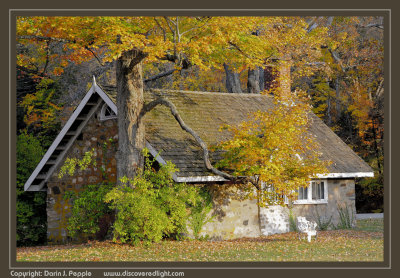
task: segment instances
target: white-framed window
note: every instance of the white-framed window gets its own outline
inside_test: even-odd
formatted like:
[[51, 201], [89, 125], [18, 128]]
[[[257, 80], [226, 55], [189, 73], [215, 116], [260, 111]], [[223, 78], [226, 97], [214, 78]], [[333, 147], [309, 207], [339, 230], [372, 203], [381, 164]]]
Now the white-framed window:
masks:
[[278, 199], [283, 199], [284, 203], [285, 204], [289, 204], [289, 200], [287, 196], [276, 191], [274, 187], [275, 186], [268, 186], [262, 185], [262, 187], [263, 189], [268, 191], [268, 192], [276, 194], [274, 195], [276, 196], [272, 196], [271, 200], [273, 204], [271, 205], [278, 204]]
[[100, 113], [100, 117], [99, 117], [101, 121], [103, 121], [111, 119], [116, 119], [117, 117], [117, 116], [111, 108], [105, 103], [104, 103], [101, 109]]
[[312, 204], [327, 203], [328, 201], [328, 185], [327, 180], [315, 180], [311, 181], [309, 186], [305, 188], [302, 187], [298, 189], [298, 198], [292, 203], [297, 204]]

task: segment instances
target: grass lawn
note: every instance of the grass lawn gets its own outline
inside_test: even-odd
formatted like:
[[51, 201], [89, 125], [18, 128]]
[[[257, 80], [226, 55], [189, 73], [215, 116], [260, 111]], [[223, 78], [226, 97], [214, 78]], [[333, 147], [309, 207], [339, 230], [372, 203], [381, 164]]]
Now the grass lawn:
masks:
[[247, 238], [225, 241], [197, 241], [193, 240], [177, 241], [164, 241], [148, 246], [132, 246], [125, 244], [119, 244], [109, 241], [101, 242], [97, 241], [79, 245], [67, 245], [17, 248], [17, 261], [137, 261], [262, 261], [383, 261], [383, 219], [373, 219], [371, 220], [358, 220], [357, 228], [349, 230], [322, 231], [318, 233], [318, 239], [309, 243], [305, 240], [299, 241], [296, 233], [290, 233], [254, 238]]

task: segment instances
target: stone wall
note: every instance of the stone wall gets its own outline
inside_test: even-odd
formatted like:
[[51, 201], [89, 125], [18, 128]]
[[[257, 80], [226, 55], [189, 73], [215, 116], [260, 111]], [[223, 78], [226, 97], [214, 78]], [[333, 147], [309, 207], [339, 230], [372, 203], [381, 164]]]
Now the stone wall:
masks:
[[339, 215], [337, 205], [347, 205], [351, 209], [354, 219], [356, 214], [355, 201], [355, 184], [354, 179], [343, 179], [331, 180], [327, 180], [328, 184], [328, 203], [326, 204], [299, 205], [294, 205], [293, 212], [295, 216], [305, 216], [309, 220], [314, 220], [317, 211], [321, 218], [322, 217], [328, 217], [332, 216], [332, 224], [337, 225], [339, 221]]
[[[98, 120], [99, 115], [96, 113], [89, 121], [69, 150], [64, 158], [71, 157], [82, 158], [85, 152], [94, 149], [94, 156], [96, 160], [96, 166], [91, 166], [87, 169], [82, 171], [77, 169], [74, 176], [65, 175], [60, 179], [57, 177], [63, 162], [59, 165], [47, 183], [47, 202], [48, 244], [65, 243], [72, 240], [68, 237], [67, 224], [68, 217], [71, 215], [71, 202], [68, 200], [64, 200], [64, 196], [65, 192], [70, 191], [79, 192], [85, 185], [92, 184], [97, 184], [106, 179], [111, 182], [116, 182], [116, 165], [115, 152], [117, 148], [117, 119], [102, 121]], [[112, 138], [112, 143], [108, 140]], [[107, 143], [105, 147], [104, 143]]]
[[258, 213], [258, 208], [256, 200], [244, 199], [244, 195], [240, 193], [240, 192], [235, 185], [214, 185], [209, 187], [213, 200], [213, 209], [208, 216], [214, 216], [212, 221], [203, 226], [202, 232], [199, 234], [202, 236], [208, 236], [212, 239], [216, 240], [229, 239], [244, 237], [256, 237], [260, 235], [260, 229]]
[[[216, 239], [230, 239], [242, 237], [256, 237], [262, 235], [269, 235], [279, 233], [289, 232], [289, 210], [287, 207], [275, 206], [271, 206], [267, 208], [260, 208], [260, 213], [255, 200], [236, 200], [231, 196], [227, 195], [222, 203], [219, 202], [214, 204], [213, 214], [217, 216], [212, 222], [206, 224], [203, 228], [201, 235]], [[299, 216], [303, 216], [311, 221], [315, 221], [317, 214], [322, 218], [324, 217], [329, 219], [332, 215], [332, 224], [337, 225], [339, 221], [339, 214], [337, 208], [337, 204], [347, 205], [352, 211], [355, 217], [355, 186], [353, 178], [345, 180], [327, 180], [328, 184], [328, 204], [294, 204], [292, 212], [295, 217]]]

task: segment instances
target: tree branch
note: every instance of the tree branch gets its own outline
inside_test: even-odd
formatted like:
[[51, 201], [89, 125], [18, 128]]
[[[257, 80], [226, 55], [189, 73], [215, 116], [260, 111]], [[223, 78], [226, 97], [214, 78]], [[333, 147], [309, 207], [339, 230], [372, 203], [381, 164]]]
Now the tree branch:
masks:
[[328, 49], [331, 54], [331, 55], [337, 63], [341, 68], [343, 72], [346, 72], [346, 69], [343, 67], [342, 62], [335, 52], [333, 50], [329, 49]]
[[363, 25], [359, 25], [359, 27], [364, 28], [370, 28], [374, 27], [380, 29], [382, 29], [383, 31], [384, 27], [382, 24], [374, 23], [369, 24], [364, 26]]
[[208, 20], [209, 21], [208, 19], [204, 24], [199, 26], [195, 26], [187, 30], [182, 32], [181, 35], [183, 35], [191, 31], [202, 28], [203, 27], [208, 24]]
[[101, 66], [105, 66], [104, 65], [101, 60], [95, 53], [94, 51], [87, 46], [85, 46], [85, 49], [92, 53], [92, 54], [96, 59]]
[[145, 114], [150, 111], [154, 108], [159, 105], [163, 105], [169, 108], [171, 113], [179, 124], [183, 130], [189, 133], [193, 137], [203, 150], [203, 156], [205, 167], [213, 173], [229, 180], [236, 180], [236, 177], [221, 171], [213, 167], [209, 159], [209, 151], [204, 141], [198, 136], [196, 132], [186, 125], [182, 119], [174, 104], [168, 100], [160, 97], [145, 105], [144, 106], [139, 116], [139, 122]]
[[177, 70], [175, 69], [171, 69], [173, 70], [169, 70], [158, 74], [153, 76], [146, 79], [144, 79], [144, 81], [145, 83], [156, 80], [163, 77], [170, 75]]
[[154, 19], [159, 28], [161, 29], [163, 33], [164, 41], [166, 41], [166, 32], [164, 28], [163, 28], [155, 16]]
[[46, 41], [46, 60], [45, 65], [40, 75], [43, 76], [44, 76], [45, 73], [47, 69], [49, 63], [50, 49], [50, 41]]
[[71, 40], [60, 38], [49, 37], [41, 36], [32, 36], [27, 35], [23, 36], [19, 36], [16, 38], [21, 39], [32, 39], [42, 41], [53, 41], [69, 43], [76, 43], [76, 41], [75, 40]]

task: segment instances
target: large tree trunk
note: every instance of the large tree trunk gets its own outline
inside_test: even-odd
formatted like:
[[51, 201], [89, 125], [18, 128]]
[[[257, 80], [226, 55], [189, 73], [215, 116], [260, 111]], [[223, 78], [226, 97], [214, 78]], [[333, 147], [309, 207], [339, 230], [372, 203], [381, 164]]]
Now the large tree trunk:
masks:
[[232, 72], [234, 71], [230, 70], [228, 65], [224, 63], [224, 67], [226, 75], [226, 88], [229, 93], [242, 93], [242, 92], [239, 75], [237, 72]]
[[248, 71], [248, 80], [247, 85], [248, 93], [258, 93], [261, 91], [260, 86], [260, 70], [258, 68], [251, 70], [250, 68]]
[[264, 91], [265, 89], [265, 82], [264, 69], [261, 67], [259, 67], [259, 79], [260, 91]]
[[118, 118], [118, 141], [117, 164], [117, 183], [120, 184], [120, 178], [125, 176], [128, 178], [134, 178], [138, 169], [143, 166], [143, 160], [142, 150], [145, 146], [145, 131], [143, 122], [138, 120], [139, 116], [144, 104], [142, 68], [142, 61], [145, 56], [141, 51], [131, 50], [123, 53], [117, 61], [116, 78], [117, 76], [117, 96]]

